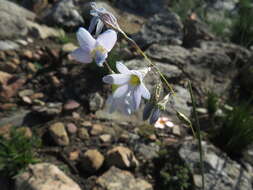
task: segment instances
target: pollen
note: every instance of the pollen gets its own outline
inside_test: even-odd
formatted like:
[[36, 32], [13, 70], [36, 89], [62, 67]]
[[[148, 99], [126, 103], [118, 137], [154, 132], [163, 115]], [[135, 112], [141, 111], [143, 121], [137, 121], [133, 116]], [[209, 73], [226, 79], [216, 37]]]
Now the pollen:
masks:
[[105, 54], [107, 51], [105, 48], [100, 45], [97, 46], [92, 50], [90, 54], [93, 56], [91, 57], [95, 57], [96, 53], [99, 52], [102, 54]]
[[133, 86], [136, 86], [140, 84], [141, 83], [139, 77], [136, 75], [131, 75], [129, 83]]

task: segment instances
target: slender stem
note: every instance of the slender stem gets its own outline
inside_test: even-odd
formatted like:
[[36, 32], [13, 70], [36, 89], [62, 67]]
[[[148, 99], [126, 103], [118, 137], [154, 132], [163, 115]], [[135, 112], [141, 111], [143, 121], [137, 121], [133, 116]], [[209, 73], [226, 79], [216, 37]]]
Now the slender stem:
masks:
[[105, 64], [111, 74], [115, 73], [110, 66], [106, 60], [105, 63]]
[[190, 93], [193, 106], [193, 114], [196, 124], [197, 137], [198, 141], [198, 146], [200, 157], [200, 163], [202, 179], [202, 190], [206, 189], [205, 188], [204, 172], [203, 161], [203, 153], [201, 141], [200, 126], [198, 117], [196, 109], [196, 103], [195, 96], [194, 96], [190, 80], [188, 83], [188, 86]]
[[126, 39], [133, 44], [134, 47], [137, 51], [139, 53], [143, 56], [148, 63], [149, 65], [147, 66], [152, 67], [154, 67], [163, 80], [167, 86], [169, 90], [172, 94], [173, 95], [175, 95], [175, 93], [172, 87], [167, 80], [158, 67], [154, 64], [152, 62], [147, 56], [141, 49], [135, 41], [127, 36], [124, 32], [121, 32]]

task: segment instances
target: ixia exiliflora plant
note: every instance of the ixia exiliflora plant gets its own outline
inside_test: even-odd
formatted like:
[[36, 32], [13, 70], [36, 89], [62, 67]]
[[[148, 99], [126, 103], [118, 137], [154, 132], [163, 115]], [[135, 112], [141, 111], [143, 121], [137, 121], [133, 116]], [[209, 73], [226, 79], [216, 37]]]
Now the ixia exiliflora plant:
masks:
[[[108, 96], [107, 103], [109, 106], [109, 112], [118, 111], [125, 114], [131, 114], [138, 110], [142, 99], [143, 98], [147, 100], [143, 115], [143, 119], [145, 120], [149, 118], [150, 123], [153, 124], [158, 120], [159, 120], [160, 114], [165, 108], [169, 100], [170, 95], [174, 95], [174, 91], [166, 79], [160, 71], [145, 54], [135, 42], [135, 41], [128, 37], [120, 27], [115, 16], [104, 8], [98, 8], [94, 2], [92, 2], [90, 14], [93, 16], [88, 30], [81, 28], [77, 31], [77, 37], [80, 47], [71, 53], [72, 57], [76, 60], [82, 63], [92, 63], [93, 59], [99, 67], [103, 66], [109, 53], [114, 46], [117, 40], [117, 34], [119, 33], [129, 41], [137, 51], [144, 57], [147, 62], [147, 67], [139, 70], [130, 70], [121, 62], [117, 62], [116, 66], [118, 73], [114, 73], [108, 64], [105, 64], [112, 73], [103, 77], [103, 81], [108, 84], [112, 85], [112, 95]], [[150, 72], [154, 72], [159, 74], [169, 91], [169, 94], [162, 98], [159, 90], [159, 97], [156, 89], [153, 96], [149, 91], [145, 86], [144, 82], [145, 76]], [[94, 37], [90, 34], [95, 30], [95, 34]], [[104, 27], [107, 27], [106, 31], [102, 33]], [[162, 83], [158, 84], [160, 89]]]

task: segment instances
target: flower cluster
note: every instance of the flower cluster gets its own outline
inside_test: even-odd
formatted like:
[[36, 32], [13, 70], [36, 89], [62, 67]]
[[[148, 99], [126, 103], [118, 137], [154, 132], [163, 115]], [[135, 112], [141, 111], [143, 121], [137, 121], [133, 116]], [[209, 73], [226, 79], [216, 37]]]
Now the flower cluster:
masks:
[[[146, 121], [149, 117], [149, 121], [152, 125], [156, 123], [158, 128], [162, 128], [161, 125], [172, 126], [165, 118], [160, 117], [160, 113], [164, 110], [169, 98], [169, 95], [165, 96], [162, 100], [159, 101], [160, 91], [155, 90], [153, 97], [145, 86], [144, 81], [144, 77], [151, 71], [151, 67], [144, 68], [139, 70], [130, 70], [121, 62], [116, 62], [117, 73], [113, 72], [111, 74], [104, 76], [102, 81], [112, 86], [112, 95], [108, 96], [107, 103], [110, 113], [116, 111], [129, 115], [139, 109], [142, 98], [148, 101], [144, 109], [143, 118]], [[88, 30], [81, 27], [77, 32], [77, 39], [80, 47], [71, 53], [72, 57], [79, 62], [84, 63], [91, 63], [94, 61], [100, 67], [104, 66], [109, 53], [114, 46], [117, 40], [117, 33], [119, 32], [129, 40], [130, 38], [126, 36], [119, 26], [119, 25], [115, 16], [104, 8], [98, 8], [94, 2], [90, 4], [92, 9], [90, 13], [93, 17]], [[139, 47], [136, 49], [143, 54]], [[112, 70], [108, 64], [106, 64], [109, 68], [111, 72]], [[95, 31], [94, 38], [92, 35], [93, 31]], [[135, 41], [133, 45], [137, 46]], [[133, 40], [129, 41], [133, 43]], [[106, 30], [104, 31], [105, 26]], [[145, 56], [146, 59], [149, 59]]]

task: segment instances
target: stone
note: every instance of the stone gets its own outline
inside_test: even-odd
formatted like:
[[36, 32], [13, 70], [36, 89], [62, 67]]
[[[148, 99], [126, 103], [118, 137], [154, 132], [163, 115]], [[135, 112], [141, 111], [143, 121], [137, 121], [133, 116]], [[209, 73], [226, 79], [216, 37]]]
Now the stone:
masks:
[[105, 127], [103, 125], [99, 124], [94, 124], [91, 129], [90, 132], [90, 134], [94, 136], [97, 135], [101, 134], [104, 130]]
[[63, 45], [61, 49], [63, 52], [68, 53], [72, 52], [73, 51], [78, 48], [77, 46], [72, 43], [67, 43]]
[[130, 172], [119, 169], [115, 167], [111, 167], [110, 169], [96, 180], [96, 185], [91, 189], [94, 190], [100, 190], [104, 189], [113, 190], [125, 190], [126, 188], [129, 190], [153, 190], [153, 188], [151, 184], [144, 180], [139, 178], [135, 178]]
[[59, 169], [58, 167], [52, 164], [48, 163], [39, 163], [37, 164], [28, 166], [28, 170], [22, 173], [15, 178], [15, 180], [16, 190], [67, 190], [65, 189], [72, 190], [81, 190], [81, 189], [77, 183], [76, 183]]
[[172, 128], [172, 133], [177, 136], [181, 136], [181, 133], [180, 126], [176, 125], [175, 124]]
[[26, 81], [26, 79], [24, 78], [18, 78], [12, 81], [13, 82], [6, 84], [8, 85], [3, 85], [1, 90], [0, 91], [0, 97], [6, 100], [8, 100], [12, 97], [16, 95], [19, 89], [22, 88]]
[[104, 161], [104, 157], [98, 150], [94, 149], [90, 149], [86, 151], [80, 161], [80, 163], [83, 169], [88, 172], [90, 173], [94, 173], [98, 171], [101, 167], [102, 166]]
[[21, 109], [18, 110], [8, 115], [8, 117], [1, 118], [0, 121], [0, 126], [1, 126], [9, 124], [13, 126], [21, 126], [25, 125], [25, 121], [28, 116], [31, 112], [27, 110]]
[[83, 140], [88, 140], [90, 137], [88, 132], [87, 129], [86, 129], [82, 127], [83, 128], [79, 128], [78, 131], [78, 137]]
[[8, 40], [0, 40], [0, 51], [13, 50], [19, 49], [20, 46], [15, 42]]
[[53, 102], [45, 103], [37, 99], [36, 99], [35, 98], [34, 103], [35, 101], [40, 105], [33, 106], [32, 109], [34, 111], [40, 113], [44, 115], [50, 116], [54, 116], [60, 114], [62, 111], [62, 103], [58, 102]]
[[2, 84], [6, 85], [7, 81], [12, 78], [12, 75], [6, 72], [0, 71], [0, 85], [4, 85]]
[[140, 45], [143, 47], [146, 47], [154, 43], [163, 44], [174, 44], [178, 45], [182, 44], [183, 36], [183, 25], [181, 21], [179, 16], [174, 13], [170, 11], [163, 11], [157, 14], [156, 14], [150, 18], [148, 22], [144, 25], [139, 33], [134, 36], [134, 40]]
[[31, 89], [25, 89], [20, 91], [19, 90], [18, 94], [20, 97], [29, 96], [33, 95], [34, 93], [35, 92]]
[[[220, 151], [211, 144], [202, 140], [202, 148], [204, 157], [203, 159], [205, 182], [205, 190], [224, 190], [239, 189], [237, 190], [251, 189], [252, 176], [250, 172], [252, 171], [252, 166], [250, 171], [246, 170], [243, 166], [239, 165], [236, 161], [231, 160], [226, 154]], [[197, 142], [194, 140], [185, 140], [180, 146], [178, 151], [181, 159], [185, 162], [193, 174], [197, 189], [202, 189], [198, 187], [201, 186], [200, 177], [201, 173], [199, 167], [199, 154]]]
[[165, 9], [167, 6], [168, 0], [155, 0], [157, 1], [149, 0], [127, 0], [129, 1], [122, 0], [118, 0], [116, 4], [118, 7], [124, 10], [127, 9], [133, 11], [138, 14], [151, 15], [158, 13]]
[[64, 110], [73, 110], [79, 107], [80, 105], [77, 101], [73, 100], [68, 100], [64, 105]]
[[[26, 21], [27, 19], [32, 20], [36, 17], [35, 14], [21, 7], [16, 4], [9, 1], [4, 0], [0, 0], [0, 19], [1, 17], [0, 26], [0, 32], [1, 30], [0, 36], [0, 40], [3, 40], [16, 38], [21, 36], [25, 36], [27, 34], [28, 30]], [[2, 44], [0, 44], [0, 47], [2, 47]], [[21, 15], [23, 16], [21, 18], [20, 14]]]
[[27, 26], [29, 31], [28, 31], [31, 36], [37, 39], [37, 38], [41, 39], [45, 39], [51, 37], [60, 37], [64, 32], [63, 30], [52, 28], [45, 25], [40, 25], [35, 22], [29, 21], [27, 21]]
[[69, 138], [66, 131], [64, 124], [60, 122], [59, 122], [52, 124], [49, 128], [49, 132], [50, 134], [53, 138], [56, 144], [60, 145], [61, 146], [65, 146], [69, 145]]
[[17, 129], [17, 131], [22, 133], [25, 137], [30, 138], [32, 137], [32, 132], [30, 128], [28, 127], [21, 127]]
[[77, 131], [78, 129], [74, 123], [68, 123], [67, 126], [67, 130], [70, 134], [74, 134], [78, 132]]
[[115, 166], [124, 169], [134, 168], [138, 166], [139, 164], [138, 160], [135, 158], [134, 154], [129, 148], [121, 146], [118, 146], [108, 151], [106, 155], [106, 162], [107, 166]]
[[0, 63], [0, 70], [5, 71], [3, 72], [14, 73], [17, 71], [18, 67], [17, 65], [11, 62], [7, 61], [3, 62], [5, 63]]
[[10, 133], [13, 126], [10, 124], [6, 124], [4, 125], [0, 125], [0, 136], [3, 136], [5, 138], [9, 138]]
[[77, 9], [74, 4], [74, 1], [72, 0], [60, 0], [51, 8], [45, 13], [43, 20], [45, 23], [52, 26], [57, 25], [64, 27], [67, 29], [71, 29], [76, 28], [84, 24], [84, 21], [82, 17], [79, 13]]
[[111, 142], [112, 138], [113, 137], [109, 134], [102, 134], [104, 135], [100, 135], [99, 138], [101, 141], [101, 142], [106, 143]]
[[96, 111], [102, 108], [104, 103], [104, 100], [102, 96], [98, 93], [94, 93], [90, 95], [89, 98], [89, 107], [91, 111]]
[[144, 160], [151, 160], [157, 157], [158, 157], [158, 153], [160, 149], [159, 146], [154, 143], [151, 143], [147, 145], [142, 143], [141, 143], [137, 145], [137, 150], [138, 152]]

